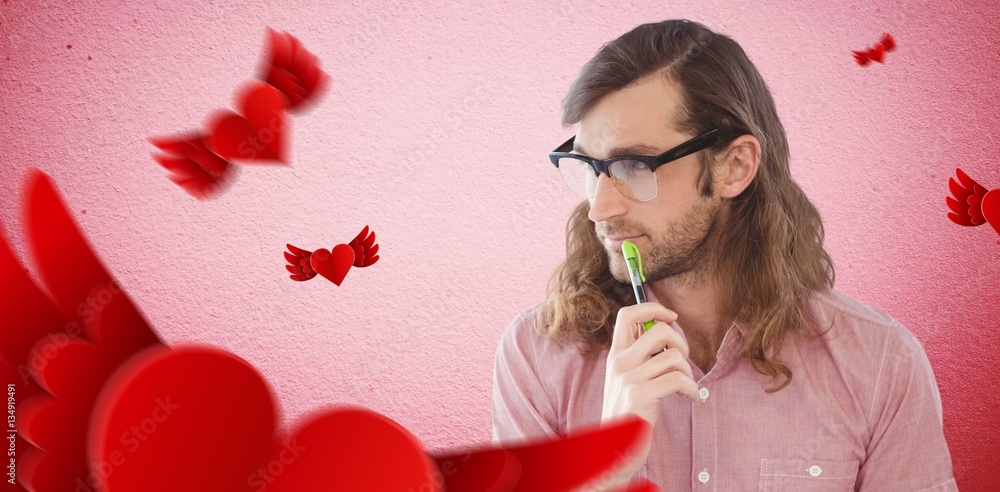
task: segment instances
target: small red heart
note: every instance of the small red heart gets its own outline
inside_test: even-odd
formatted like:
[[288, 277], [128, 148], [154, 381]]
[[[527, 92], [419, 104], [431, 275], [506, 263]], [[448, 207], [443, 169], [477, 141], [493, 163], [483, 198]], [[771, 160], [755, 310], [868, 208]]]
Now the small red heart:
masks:
[[1000, 189], [992, 189], [983, 198], [981, 205], [982, 214], [990, 225], [994, 228], [997, 233], [1000, 234]]
[[234, 160], [251, 161], [274, 161], [285, 162], [284, 149], [284, 134], [287, 123], [286, 113], [287, 101], [282, 93], [266, 83], [255, 81], [244, 86], [236, 97], [237, 105], [242, 110], [242, 115], [226, 110], [218, 111], [208, 125], [212, 150], [221, 157]]
[[353, 248], [346, 244], [339, 244], [333, 248], [332, 253], [325, 249], [316, 250], [310, 257], [310, 264], [315, 271], [332, 282], [339, 286], [354, 262], [355, 257]]
[[866, 52], [866, 56], [870, 59], [877, 62], [882, 63], [884, 58], [885, 46], [880, 43], [877, 43], [874, 48], [869, 48]]

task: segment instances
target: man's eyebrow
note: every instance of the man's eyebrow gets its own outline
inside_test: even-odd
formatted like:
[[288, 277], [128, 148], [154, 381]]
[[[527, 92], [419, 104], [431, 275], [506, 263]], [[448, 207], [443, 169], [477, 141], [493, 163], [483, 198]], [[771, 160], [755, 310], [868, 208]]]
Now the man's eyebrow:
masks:
[[[658, 148], [643, 144], [634, 144], [632, 145], [620, 146], [611, 150], [608, 157], [610, 158], [625, 155], [658, 155], [662, 153]], [[574, 152], [589, 156], [590, 154], [583, 150], [574, 140], [573, 149]]]

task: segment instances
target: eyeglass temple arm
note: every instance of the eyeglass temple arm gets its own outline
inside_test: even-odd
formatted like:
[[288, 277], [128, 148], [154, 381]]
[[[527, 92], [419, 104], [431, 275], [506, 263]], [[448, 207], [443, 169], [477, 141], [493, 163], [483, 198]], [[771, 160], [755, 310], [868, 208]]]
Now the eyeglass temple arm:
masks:
[[554, 150], [553, 152], [568, 152], [572, 149], [572, 145], [575, 139], [575, 134], [566, 141]]
[[703, 148], [713, 145], [719, 136], [720, 131], [717, 127], [702, 135], [669, 151], [661, 157], [657, 159], [658, 163], [666, 162], [680, 156], [691, 153], [692, 149], [700, 147]]

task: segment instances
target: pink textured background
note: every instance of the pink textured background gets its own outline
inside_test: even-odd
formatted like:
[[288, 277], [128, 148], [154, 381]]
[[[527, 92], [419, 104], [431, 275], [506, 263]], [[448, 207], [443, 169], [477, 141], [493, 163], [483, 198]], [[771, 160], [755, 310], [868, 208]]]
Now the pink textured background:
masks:
[[[198, 342], [228, 349], [254, 364], [274, 386], [286, 424], [324, 404], [352, 403], [381, 412], [410, 429], [431, 451], [489, 442], [492, 360], [502, 329], [518, 311], [541, 300], [548, 275], [563, 255], [565, 219], [576, 201], [563, 188], [545, 154], [573, 132], [559, 127], [560, 101], [579, 68], [603, 44], [643, 22], [688, 17], [734, 37], [746, 50], [772, 89], [790, 141], [793, 174], [823, 213], [839, 289], [898, 318], [921, 339], [938, 376], [957, 478], [963, 490], [988, 490], [1000, 484], [986, 472], [1000, 466], [998, 377], [1000, 236], [988, 227], [961, 228], [946, 219], [947, 181], [958, 165], [987, 188], [1000, 186], [1000, 113], [998, 0], [954, 2], [783, 2], [765, 7], [745, 1], [609, 2], [419, 2], [227, 2], [161, 1], [110, 8], [91, 1], [63, 3], [2, 0], [0, 15], [0, 219], [18, 251], [25, 256], [18, 204], [26, 169], [37, 166], [52, 176], [93, 246], [168, 343]], [[256, 75], [267, 26], [291, 32], [319, 57], [333, 84], [317, 105], [291, 119], [291, 167], [240, 166], [236, 184], [215, 201], [198, 202], [168, 180], [153, 159], [147, 138], [200, 128], [213, 109], [228, 108], [236, 88]], [[348, 241], [367, 223], [377, 232], [382, 260], [372, 268], [350, 272], [341, 288], [323, 280], [295, 283], [283, 271], [285, 242], [312, 249]], [[856, 66], [849, 53], [875, 43], [886, 30], [899, 44], [882, 65]]]

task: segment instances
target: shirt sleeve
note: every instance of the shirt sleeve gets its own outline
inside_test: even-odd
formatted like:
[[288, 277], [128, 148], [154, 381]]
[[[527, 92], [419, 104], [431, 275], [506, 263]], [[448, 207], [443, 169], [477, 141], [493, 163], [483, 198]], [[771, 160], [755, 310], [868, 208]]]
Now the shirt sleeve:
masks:
[[894, 323], [888, 330], [869, 414], [871, 438], [866, 450], [867, 456], [859, 471], [856, 487], [859, 492], [869, 492], [891, 490], [905, 492], [935, 492], [958, 491], [952, 469], [952, 462], [943, 431], [941, 399], [933, 371], [924, 349], [914, 335], [898, 323]]
[[494, 444], [504, 444], [556, 437], [558, 421], [554, 406], [548, 396], [541, 380], [535, 346], [542, 336], [537, 333], [531, 315], [523, 312], [508, 325], [501, 337], [495, 358], [493, 383], [492, 428]]

